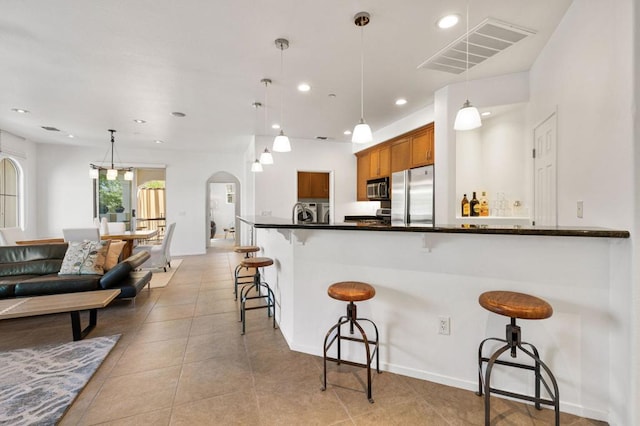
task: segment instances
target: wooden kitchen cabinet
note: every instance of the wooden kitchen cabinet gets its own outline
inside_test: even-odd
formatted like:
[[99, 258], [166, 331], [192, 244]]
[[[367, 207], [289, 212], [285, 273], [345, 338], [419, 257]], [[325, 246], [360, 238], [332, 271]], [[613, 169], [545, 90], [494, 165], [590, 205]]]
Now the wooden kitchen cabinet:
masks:
[[369, 152], [360, 152], [356, 153], [357, 161], [357, 201], [367, 201], [367, 197], [366, 184], [369, 178], [370, 158]]
[[329, 199], [329, 173], [321, 172], [298, 172], [298, 199]]
[[432, 124], [412, 135], [411, 140], [411, 168], [434, 164], [434, 128]]
[[370, 178], [388, 177], [390, 173], [390, 147], [386, 145], [376, 149], [372, 150], [369, 155], [370, 161], [370, 168], [369, 172]]
[[411, 168], [411, 138], [404, 138], [399, 140], [392, 143], [390, 150], [391, 162], [390, 169], [391, 173], [393, 173]]

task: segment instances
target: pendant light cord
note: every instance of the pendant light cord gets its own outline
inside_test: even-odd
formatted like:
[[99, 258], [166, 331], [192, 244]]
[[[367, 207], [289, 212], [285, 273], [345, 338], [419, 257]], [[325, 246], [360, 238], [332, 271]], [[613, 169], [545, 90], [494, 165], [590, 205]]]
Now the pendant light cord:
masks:
[[365, 120], [364, 119], [364, 34], [363, 36], [364, 30], [364, 26], [361, 26], [361, 61], [361, 121]]
[[467, 98], [468, 96], [469, 77], [468, 73], [469, 65], [469, 0], [467, 0], [466, 7], [466, 63], [465, 74], [466, 78], [465, 91], [467, 94]]
[[281, 84], [281, 95], [280, 116], [280, 127], [281, 131], [284, 128], [283, 115], [284, 84], [283, 59], [283, 55], [284, 45], [280, 45], [281, 55], [281, 68], [280, 72]]

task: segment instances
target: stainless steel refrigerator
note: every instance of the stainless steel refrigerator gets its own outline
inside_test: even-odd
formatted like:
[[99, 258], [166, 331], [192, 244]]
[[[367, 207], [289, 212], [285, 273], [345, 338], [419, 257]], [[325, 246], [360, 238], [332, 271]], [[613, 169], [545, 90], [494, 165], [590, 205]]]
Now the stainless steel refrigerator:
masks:
[[411, 223], [427, 224], [434, 225], [434, 169], [432, 165], [398, 172], [392, 174], [391, 191], [391, 216], [392, 224]]

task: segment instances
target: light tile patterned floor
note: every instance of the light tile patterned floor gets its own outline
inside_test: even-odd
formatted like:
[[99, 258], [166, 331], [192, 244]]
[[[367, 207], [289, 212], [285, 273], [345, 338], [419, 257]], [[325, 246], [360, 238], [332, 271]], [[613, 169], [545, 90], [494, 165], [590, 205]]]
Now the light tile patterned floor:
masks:
[[[331, 364], [328, 391], [321, 392], [322, 360], [317, 357], [290, 351], [280, 332], [273, 329], [263, 310], [249, 312], [246, 336], [240, 336], [237, 304], [233, 298], [232, 271], [239, 257], [225, 249], [211, 249], [207, 255], [186, 257], [168, 287], [142, 291], [134, 303], [119, 300], [99, 313], [98, 324], [91, 336], [121, 333], [123, 337], [63, 418], [61, 425], [231, 425], [483, 425], [483, 400], [471, 392], [385, 372], [374, 376], [374, 405], [367, 402], [363, 385], [363, 369]], [[71, 337], [69, 314], [0, 321], [0, 350], [69, 341]], [[493, 398], [493, 425], [550, 425], [553, 413], [549, 410], [537, 411], [529, 406]], [[605, 424], [562, 413], [561, 424], [579, 426]]]

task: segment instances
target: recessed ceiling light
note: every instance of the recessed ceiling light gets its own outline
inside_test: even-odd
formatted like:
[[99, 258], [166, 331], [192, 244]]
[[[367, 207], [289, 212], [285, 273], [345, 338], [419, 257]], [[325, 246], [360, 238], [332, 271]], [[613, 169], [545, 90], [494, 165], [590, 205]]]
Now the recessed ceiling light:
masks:
[[400, 98], [395, 101], [396, 106], [397, 105], [405, 105], [407, 102], [407, 100], [403, 98]]
[[344, 133], [344, 135], [350, 135], [352, 134], [351, 130], [346, 130], [342, 133]]
[[336, 94], [332, 93], [331, 93], [327, 95], [329, 96], [328, 97], [332, 98], [336, 98]]
[[72, 134], [68, 134], [69, 139], [70, 138], [74, 138], [76, 136]]
[[482, 116], [487, 116], [491, 115], [491, 112], [489, 111], [484, 111], [486, 112], [482, 112], [481, 115]]
[[306, 92], [310, 91], [311, 87], [308, 83], [300, 83], [298, 86], [298, 90], [302, 92]]
[[185, 113], [176, 111], [177, 112], [171, 112], [171, 115], [175, 117], [185, 117], [186, 115]]
[[280, 129], [280, 125], [276, 123], [275, 123], [270, 126], [274, 129]]
[[157, 144], [162, 144], [165, 142], [161, 140], [155, 140], [154, 142]]
[[29, 111], [25, 109], [17, 108], [12, 108], [11, 111], [23, 114], [29, 113]]
[[146, 121], [141, 119], [134, 119], [133, 121], [139, 124], [143, 124], [147, 122]]
[[441, 29], [447, 29], [457, 25], [460, 20], [460, 15], [456, 14], [451, 14], [441, 17], [436, 23], [437, 27]]

